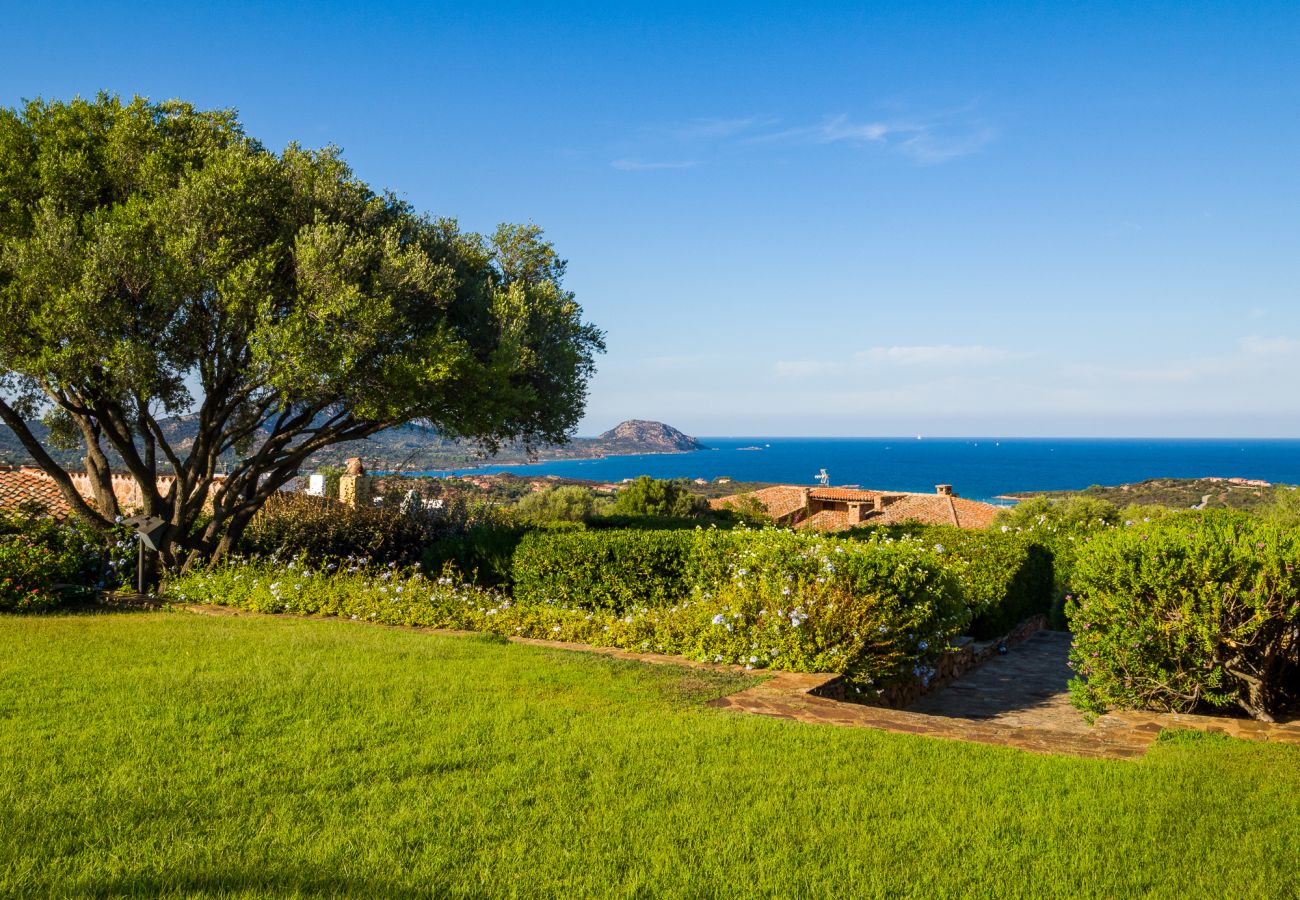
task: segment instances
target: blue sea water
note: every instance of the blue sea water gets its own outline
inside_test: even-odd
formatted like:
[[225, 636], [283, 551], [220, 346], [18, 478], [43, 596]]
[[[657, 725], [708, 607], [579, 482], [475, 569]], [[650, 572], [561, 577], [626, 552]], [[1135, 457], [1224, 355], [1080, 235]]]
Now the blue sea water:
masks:
[[1300, 483], [1300, 440], [1218, 439], [830, 438], [704, 438], [699, 439], [712, 449], [679, 454], [626, 456], [454, 470], [458, 473], [507, 471], [525, 475], [553, 475], [610, 482], [643, 475], [659, 478], [714, 478], [727, 475], [735, 480], [811, 484], [821, 468], [828, 470], [832, 484], [905, 491], [932, 491], [937, 483], [951, 483], [960, 496], [987, 500], [1009, 492], [1057, 489], [1081, 489], [1093, 484], [1115, 485], [1157, 477], [1235, 476], [1291, 484]]

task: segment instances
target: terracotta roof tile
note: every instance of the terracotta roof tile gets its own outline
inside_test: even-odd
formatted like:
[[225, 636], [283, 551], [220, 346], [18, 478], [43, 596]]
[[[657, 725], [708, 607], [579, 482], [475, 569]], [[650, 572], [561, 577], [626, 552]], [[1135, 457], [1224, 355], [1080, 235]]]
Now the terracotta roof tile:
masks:
[[[842, 488], [805, 488], [789, 485], [781, 485], [758, 490], [749, 495], [763, 503], [771, 517], [778, 521], [797, 515], [805, 509], [804, 491], [811, 500], [846, 503], [883, 500], [883, 510], [868, 513], [863, 524], [900, 524], [908, 522], [951, 525], [967, 528], [983, 528], [988, 526], [999, 510], [998, 506], [942, 494], [912, 493]], [[795, 527], [804, 530], [838, 530], [849, 527], [847, 509], [829, 509], [819, 511], [795, 523]], [[737, 501], [741, 494], [709, 501], [712, 508], [719, 509]]]
[[71, 508], [55, 483], [47, 477], [20, 470], [0, 471], [0, 508], [14, 509], [25, 506], [34, 506], [43, 508], [54, 518], [63, 519], [71, 515]]
[[811, 499], [853, 501], [874, 500], [883, 492], [879, 491], [845, 488], [812, 488], [810, 494]]
[[793, 527], [798, 530], [807, 530], [828, 532], [843, 530], [850, 527], [847, 510], [821, 510], [806, 519], [797, 522]]
[[[805, 507], [803, 491], [808, 489], [795, 486], [780, 485], [754, 491], [748, 495], [762, 503], [773, 520], [780, 520], [801, 510]], [[710, 501], [710, 506], [715, 509], [720, 509], [736, 502], [744, 495], [733, 495]]]
[[986, 528], [1000, 509], [996, 506], [963, 498], [924, 494], [909, 494], [894, 503], [888, 505], [880, 515], [871, 519], [872, 523], [889, 524], [901, 524], [907, 522], [952, 525], [967, 528]]

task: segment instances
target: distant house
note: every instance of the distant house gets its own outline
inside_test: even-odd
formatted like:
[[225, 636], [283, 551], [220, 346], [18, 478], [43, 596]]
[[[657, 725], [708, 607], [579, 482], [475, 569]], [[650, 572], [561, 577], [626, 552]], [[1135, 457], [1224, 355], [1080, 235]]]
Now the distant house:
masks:
[[735, 504], [746, 496], [761, 503], [775, 522], [801, 530], [836, 531], [863, 525], [888, 525], [908, 523], [952, 525], [959, 527], [976, 529], [988, 527], [1000, 508], [991, 504], [961, 498], [954, 493], [951, 485], [937, 485], [935, 494], [827, 487], [810, 487], [779, 485], [758, 490], [746, 495], [734, 495], [709, 501], [712, 508], [719, 509]]
[[9, 510], [19, 509], [42, 510], [48, 515], [60, 520], [68, 518], [73, 511], [58, 487], [43, 471], [24, 466], [20, 468], [8, 467], [0, 468], [0, 509]]
[[[72, 515], [72, 509], [55, 482], [45, 471], [35, 466], [25, 465], [17, 467], [0, 467], [0, 509], [32, 508], [41, 509], [55, 519], [63, 520]], [[126, 512], [138, 509], [143, 505], [142, 493], [133, 477], [125, 474], [113, 474], [112, 479], [113, 491], [122, 510]], [[68, 474], [79, 494], [93, 504], [94, 492], [88, 475], [80, 471]], [[164, 494], [171, 488], [175, 476], [163, 475], [158, 477], [158, 490]], [[225, 477], [217, 474], [213, 480], [219, 484]]]

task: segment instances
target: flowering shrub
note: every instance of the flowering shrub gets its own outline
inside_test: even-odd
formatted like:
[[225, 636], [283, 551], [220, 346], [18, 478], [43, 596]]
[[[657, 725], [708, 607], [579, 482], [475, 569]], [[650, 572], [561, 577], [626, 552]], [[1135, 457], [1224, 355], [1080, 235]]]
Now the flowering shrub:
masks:
[[684, 655], [698, 660], [763, 668], [844, 673], [852, 688], [870, 693], [899, 678], [928, 678], [951, 627], [942, 614], [954, 608], [948, 598], [951, 585], [938, 571], [920, 559], [908, 561], [910, 594], [847, 594], [844, 580], [825, 579], [825, 563], [809, 584], [778, 582], [770, 582], [770, 592], [749, 590], [743, 574], [717, 589], [667, 606], [634, 605], [620, 609], [590, 608], [559, 600], [517, 601], [500, 592], [469, 585], [447, 572], [437, 578], [393, 567], [377, 570], [346, 562], [313, 568], [302, 561], [240, 560], [178, 576], [167, 584], [167, 597], [175, 602], [221, 604], [255, 611], [329, 615], [392, 624], [472, 629], [510, 636], [576, 641], [637, 651]]
[[966, 632], [983, 641], [1003, 635], [1030, 616], [1049, 613], [1054, 599], [1053, 553], [1029, 534], [997, 531], [980, 531], [949, 526], [902, 525], [855, 529], [848, 534], [853, 538], [886, 542], [892, 539], [916, 544], [934, 555], [935, 561], [956, 579], [972, 618]]
[[60, 553], [24, 535], [13, 535], [0, 540], [0, 612], [32, 612], [50, 609], [59, 604], [61, 597], [51, 589], [54, 584], [66, 583], [76, 570], [77, 560], [64, 553]]
[[1100, 532], [1081, 548], [1074, 573], [1077, 593], [1067, 605], [1075, 636], [1070, 661], [1079, 676], [1070, 683], [1075, 704], [1097, 714], [1114, 707], [1188, 711], [1201, 707], [1241, 707], [1257, 718], [1267, 720], [1300, 694], [1300, 533], [1238, 513], [1177, 514], [1150, 523]]
[[[106, 546], [104, 538], [79, 521], [59, 522], [45, 515], [19, 511], [0, 514], [0, 610], [28, 612], [49, 609], [59, 604], [64, 597], [53, 589], [55, 585], [94, 588], [118, 586], [117, 571], [130, 575], [134, 570], [134, 540], [120, 533]], [[114, 542], [128, 549], [116, 549]], [[129, 557], [129, 564], [124, 564], [123, 556]]]
[[692, 588], [687, 579], [688, 560], [696, 548], [696, 532], [676, 530], [614, 530], [606, 531], [541, 531], [525, 535], [513, 555], [514, 595], [522, 602], [552, 601], [618, 612], [636, 605], [669, 606], [689, 597]]
[[242, 549], [251, 555], [305, 556], [318, 561], [358, 556], [385, 563], [392, 562], [402, 565], [418, 562], [426, 545], [439, 538], [458, 533], [468, 525], [465, 509], [455, 505], [436, 510], [417, 509], [404, 511], [398, 506], [355, 508], [332, 500], [301, 494], [284, 493], [270, 498], [251, 521], [243, 537]]

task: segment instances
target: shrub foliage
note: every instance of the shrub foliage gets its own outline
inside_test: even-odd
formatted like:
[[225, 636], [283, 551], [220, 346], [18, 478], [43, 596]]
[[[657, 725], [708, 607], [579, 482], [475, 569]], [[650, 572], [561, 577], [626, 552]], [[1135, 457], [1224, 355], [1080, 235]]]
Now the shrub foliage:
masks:
[[1006, 633], [1030, 616], [1050, 613], [1054, 595], [1053, 553], [1031, 535], [1008, 531], [978, 531], [950, 526], [902, 525], [856, 529], [848, 534], [856, 539], [880, 542], [900, 541], [915, 543], [931, 554], [957, 581], [971, 616], [968, 633], [981, 640], [993, 639]]
[[[902, 678], [927, 677], [942, 646], [948, 584], [939, 570], [927, 570], [922, 577], [912, 576], [912, 593], [906, 596], [883, 592], [849, 597], [839, 583], [769, 603], [769, 593], [752, 591], [744, 575], [701, 598], [691, 598], [670, 606], [634, 606], [617, 611], [554, 601], [521, 601], [456, 579], [450, 570], [437, 579], [416, 571], [342, 564], [311, 566], [302, 561], [237, 560], [179, 575], [166, 586], [169, 598], [182, 603], [210, 603], [269, 613], [320, 614], [390, 624], [472, 629], [508, 636], [583, 642], [640, 651], [683, 655], [700, 661], [739, 664], [751, 668], [842, 672], [852, 688], [869, 695]], [[784, 596], [774, 583], [770, 601]]]
[[513, 562], [514, 595], [522, 602], [553, 601], [618, 612], [637, 605], [670, 606], [690, 596], [690, 586], [686, 577], [688, 563], [696, 542], [694, 531], [609, 530], [605, 531], [537, 531], [524, 536], [515, 551]]
[[1076, 703], [1083, 709], [1099, 713], [1113, 707], [1188, 711], [1203, 707], [1240, 707], [1258, 719], [1270, 720], [1300, 692], [1300, 533], [1242, 514], [1177, 514], [1145, 525], [1108, 530], [1095, 535], [1081, 548], [1075, 571], [1077, 594], [1067, 606], [1075, 634], [1071, 663], [1079, 674], [1070, 687]]

